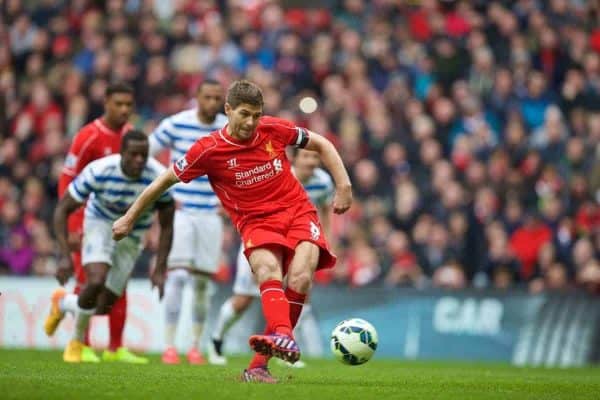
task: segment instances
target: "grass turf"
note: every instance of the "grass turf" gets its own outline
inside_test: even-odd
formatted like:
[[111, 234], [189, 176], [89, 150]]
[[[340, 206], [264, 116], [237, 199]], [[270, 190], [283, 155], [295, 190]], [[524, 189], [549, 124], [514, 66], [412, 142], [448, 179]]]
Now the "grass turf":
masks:
[[600, 399], [600, 368], [558, 369], [544, 369], [518, 368], [496, 364], [448, 362], [412, 362], [375, 359], [363, 366], [349, 367], [332, 360], [307, 360], [307, 369], [293, 369], [273, 365], [272, 372], [281, 380], [279, 385], [248, 384], [239, 382], [239, 376], [248, 358], [233, 358], [227, 367], [200, 366], [193, 367], [188, 365], [162, 366], [158, 356], [152, 356], [152, 363], [144, 366], [105, 363], [73, 365], [62, 363], [60, 351], [0, 350], [0, 398], [5, 399], [208, 399], [282, 399], [286, 400], [353, 399], [497, 399], [545, 399]]

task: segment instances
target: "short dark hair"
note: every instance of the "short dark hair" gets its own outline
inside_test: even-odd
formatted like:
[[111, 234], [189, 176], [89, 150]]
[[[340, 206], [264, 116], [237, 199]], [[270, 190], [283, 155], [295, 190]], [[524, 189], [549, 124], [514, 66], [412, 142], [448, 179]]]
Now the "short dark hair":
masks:
[[105, 97], [109, 97], [114, 94], [120, 93], [124, 93], [134, 95], [134, 90], [132, 86], [127, 83], [123, 82], [113, 82], [108, 85], [105, 92]]
[[139, 130], [131, 130], [126, 133], [123, 136], [121, 140], [121, 152], [125, 151], [126, 150], [129, 143], [129, 142], [134, 141], [148, 141], [148, 136], [143, 132]]
[[199, 93], [205, 85], [214, 85], [221, 86], [221, 83], [218, 81], [214, 79], [205, 79], [198, 85], [197, 89], [197, 93]]
[[262, 107], [264, 103], [263, 100], [263, 95], [261, 89], [255, 84], [246, 80], [239, 80], [232, 83], [229, 88], [227, 93], [226, 102], [234, 109], [243, 104], [248, 104]]

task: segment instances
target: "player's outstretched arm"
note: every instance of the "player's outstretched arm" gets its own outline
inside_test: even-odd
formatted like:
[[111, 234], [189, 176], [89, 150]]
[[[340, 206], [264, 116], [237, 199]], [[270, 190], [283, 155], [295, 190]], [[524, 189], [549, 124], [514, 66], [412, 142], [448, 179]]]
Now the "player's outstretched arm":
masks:
[[179, 180], [171, 168], [169, 168], [153, 181], [140, 195], [134, 202], [125, 214], [113, 223], [113, 239], [118, 241], [128, 235], [131, 231], [136, 221], [144, 210], [157, 200], [168, 188], [179, 181]]
[[167, 260], [170, 249], [171, 249], [173, 233], [173, 222], [175, 210], [175, 205], [174, 201], [157, 205], [158, 213], [158, 219], [160, 227], [160, 233], [155, 267], [151, 274], [151, 278], [152, 286], [158, 287], [159, 293], [159, 299], [162, 299], [164, 292], [164, 285], [166, 277], [167, 267]]
[[345, 167], [339, 154], [332, 143], [324, 137], [314, 132], [310, 132], [309, 141], [305, 148], [319, 153], [324, 166], [328, 169], [332, 176], [335, 183], [336, 189], [332, 205], [334, 213], [341, 214], [345, 212], [350, 208], [352, 201], [352, 191], [350, 179]]
[[55, 209], [53, 217], [53, 226], [58, 243], [61, 256], [56, 274], [57, 279], [61, 285], [67, 282], [73, 271], [73, 267], [70, 255], [72, 249], [69, 245], [67, 227], [67, 219], [70, 214], [81, 206], [81, 203], [72, 197], [67, 190], [58, 203]]

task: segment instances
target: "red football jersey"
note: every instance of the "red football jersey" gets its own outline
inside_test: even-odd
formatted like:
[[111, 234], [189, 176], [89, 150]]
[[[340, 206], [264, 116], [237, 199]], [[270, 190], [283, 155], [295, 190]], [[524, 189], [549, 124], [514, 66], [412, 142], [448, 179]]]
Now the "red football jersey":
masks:
[[75, 177], [91, 162], [97, 159], [119, 152], [121, 139], [123, 134], [132, 129], [132, 125], [127, 123], [118, 131], [114, 131], [105, 124], [100, 117], [81, 128], [75, 137], [68, 152], [60, 178], [58, 191], [59, 197], [62, 197], [68, 186]]
[[207, 175], [213, 189], [239, 231], [249, 219], [283, 210], [301, 202], [305, 202], [314, 209], [304, 189], [292, 173], [290, 163], [286, 155], [287, 145], [304, 146], [308, 140], [308, 130], [295, 126], [292, 122], [279, 118], [264, 116], [260, 120], [254, 136], [246, 141], [236, 140], [227, 133], [227, 126], [196, 141], [184, 156], [172, 165], [174, 172], [182, 182], [187, 182], [203, 175]]

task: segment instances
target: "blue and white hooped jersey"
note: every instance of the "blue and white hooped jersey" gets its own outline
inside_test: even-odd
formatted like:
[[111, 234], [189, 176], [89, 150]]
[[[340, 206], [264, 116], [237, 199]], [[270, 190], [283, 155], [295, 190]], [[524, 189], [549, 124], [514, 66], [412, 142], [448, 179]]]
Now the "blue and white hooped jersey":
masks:
[[[165, 149], [170, 149], [171, 164], [175, 162], [185, 155], [188, 149], [200, 138], [216, 130], [220, 129], [227, 124], [227, 117], [223, 114], [217, 114], [214, 122], [209, 125], [201, 124], [197, 117], [198, 109], [189, 109], [173, 115], [164, 119], [150, 136], [150, 154], [154, 155]], [[216, 212], [219, 201], [205, 175], [187, 183], [178, 183], [173, 186], [172, 192], [181, 209], [196, 212], [201, 211]]]
[[334, 187], [332, 179], [326, 171], [320, 168], [316, 168], [312, 176], [307, 181], [302, 184], [314, 206], [318, 208], [330, 204], [333, 198], [334, 192]]
[[[150, 183], [164, 171], [165, 167], [153, 158], [149, 158], [140, 178], [131, 178], [125, 175], [120, 167], [121, 159], [121, 154], [115, 154], [94, 161], [86, 166], [82, 172], [72, 181], [68, 188], [69, 194], [77, 201], [82, 203], [88, 200], [85, 209], [85, 218], [97, 218], [110, 221], [114, 221], [123, 215], [135, 200]], [[131, 235], [139, 239], [152, 224], [153, 207], [149, 207], [140, 217], [135, 224]], [[170, 202], [174, 200], [168, 190], [160, 196], [156, 203]]]

